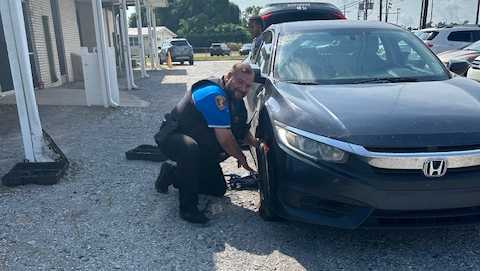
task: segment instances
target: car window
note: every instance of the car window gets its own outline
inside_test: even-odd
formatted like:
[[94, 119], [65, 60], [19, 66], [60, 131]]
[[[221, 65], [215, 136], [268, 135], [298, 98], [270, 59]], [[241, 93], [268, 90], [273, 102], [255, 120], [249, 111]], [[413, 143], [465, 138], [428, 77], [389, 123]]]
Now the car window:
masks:
[[263, 74], [268, 74], [270, 70], [271, 57], [272, 53], [272, 44], [273, 36], [271, 31], [270, 31], [263, 33], [263, 43], [258, 53], [256, 62], [258, 66]]
[[129, 42], [131, 46], [137, 46], [139, 45], [138, 38], [139, 37], [134, 36], [136, 37], [129, 37]]
[[385, 49], [381, 40], [382, 39], [378, 39], [378, 43], [377, 56], [381, 59], [385, 61], [387, 60], [387, 56], [385, 52]]
[[414, 33], [421, 39], [424, 40], [432, 40], [440, 33], [437, 31], [418, 31]]
[[426, 67], [423, 66], [428, 64], [423, 62], [420, 53], [419, 53], [417, 48], [410, 45], [406, 40], [402, 39], [400, 39], [397, 45], [399, 49], [400, 53], [399, 57], [400, 61], [409, 63], [405, 65], [412, 65], [420, 70]]
[[473, 41], [479, 41], [480, 39], [480, 31], [472, 31], [473, 33]]
[[450, 33], [447, 39], [450, 41], [467, 42], [472, 42], [473, 40], [472, 33], [473, 35], [472, 31], [455, 31], [451, 33]]
[[175, 40], [177, 41], [173, 41], [171, 42], [173, 46], [188, 46], [188, 45], [187, 41], [183, 40]]
[[277, 47], [274, 71], [275, 77], [282, 81], [311, 82], [322, 84], [331, 84], [354, 83], [376, 78], [388, 80], [397, 79], [420, 81], [445, 80], [450, 78], [443, 65], [423, 43], [408, 32], [400, 31], [382, 30], [334, 29], [303, 33], [295, 33], [280, 35]]

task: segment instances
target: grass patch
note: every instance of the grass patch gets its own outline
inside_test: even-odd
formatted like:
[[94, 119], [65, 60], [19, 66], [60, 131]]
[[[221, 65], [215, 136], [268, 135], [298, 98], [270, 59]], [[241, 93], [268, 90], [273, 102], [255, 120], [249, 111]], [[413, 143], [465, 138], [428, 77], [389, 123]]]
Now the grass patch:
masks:
[[194, 61], [221, 61], [238, 60], [242, 60], [246, 58], [246, 56], [240, 56], [238, 52], [232, 52], [230, 56], [210, 56], [210, 54], [208, 53], [198, 53], [194, 54]]

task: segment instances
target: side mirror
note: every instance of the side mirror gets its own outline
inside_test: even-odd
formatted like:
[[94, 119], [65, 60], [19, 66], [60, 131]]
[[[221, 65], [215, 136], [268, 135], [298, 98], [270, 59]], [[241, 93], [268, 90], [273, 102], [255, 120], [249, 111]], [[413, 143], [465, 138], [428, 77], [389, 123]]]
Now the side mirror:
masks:
[[262, 76], [260, 68], [256, 65], [252, 65], [252, 69], [254, 73], [254, 82], [260, 84], [265, 84], [266, 78]]
[[449, 60], [447, 67], [450, 71], [456, 74], [461, 76], [465, 76], [467, 72], [470, 67], [470, 63], [468, 61], [464, 60]]

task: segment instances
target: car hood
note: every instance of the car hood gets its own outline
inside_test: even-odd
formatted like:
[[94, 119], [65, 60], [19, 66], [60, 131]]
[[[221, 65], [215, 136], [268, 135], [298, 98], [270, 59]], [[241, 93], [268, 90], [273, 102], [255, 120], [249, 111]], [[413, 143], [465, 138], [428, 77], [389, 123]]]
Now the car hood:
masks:
[[480, 51], [466, 50], [452, 50], [450, 51], [449, 51], [438, 54], [438, 56], [442, 62], [446, 63], [447, 62], [451, 59], [460, 59], [465, 60], [472, 61], [478, 56], [480, 56]]
[[306, 86], [278, 82], [274, 84], [280, 99], [273, 99], [278, 105], [275, 113], [275, 119], [290, 126], [324, 136], [368, 147], [408, 148], [432, 146], [463, 146], [480, 145], [480, 84], [467, 79], [457, 77], [450, 80], [412, 83]]

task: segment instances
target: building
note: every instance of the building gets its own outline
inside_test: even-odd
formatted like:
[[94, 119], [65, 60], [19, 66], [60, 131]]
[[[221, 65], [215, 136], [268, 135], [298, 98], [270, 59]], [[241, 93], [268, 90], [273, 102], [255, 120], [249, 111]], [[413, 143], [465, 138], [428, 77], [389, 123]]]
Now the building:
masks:
[[[90, 82], [95, 82], [95, 87], [91, 89], [103, 97], [103, 107], [119, 106], [112, 99], [114, 89], [118, 92], [116, 69], [119, 65], [114, 58], [122, 56], [129, 90], [134, 86], [127, 29], [123, 26], [127, 26], [126, 11], [128, 5], [135, 5], [138, 11], [143, 5], [154, 17], [156, 7], [165, 7], [169, 4], [164, 0], [0, 0], [0, 93], [8, 91], [15, 94], [15, 102], [18, 114], [25, 156], [23, 163], [36, 163], [41, 167], [45, 167], [45, 162], [53, 162], [48, 153], [47, 141], [44, 136], [38, 110], [34, 88], [50, 87], [77, 80], [83, 74], [80, 53], [85, 54], [85, 60], [90, 64], [87, 75]], [[142, 63], [142, 77], [146, 76], [144, 63]], [[116, 51], [121, 52], [113, 56], [111, 47], [115, 47]], [[24, 174], [12, 174], [21, 179]], [[32, 172], [39, 169], [35, 167], [31, 167]], [[119, 37], [124, 37], [123, 42]], [[95, 67], [94, 75], [91, 74]]]
[[[64, 83], [76, 81], [83, 79], [80, 56], [80, 47], [96, 47], [91, 0], [23, 0], [22, 3], [33, 80], [35, 88], [42, 88], [58, 86]], [[0, 19], [0, 91], [4, 92], [14, 89], [12, 80], [2, 23]], [[105, 21], [104, 25], [108, 38], [109, 47], [113, 45], [114, 33], [114, 10], [116, 1], [103, 1], [103, 8]]]

